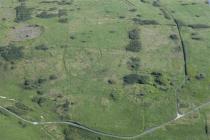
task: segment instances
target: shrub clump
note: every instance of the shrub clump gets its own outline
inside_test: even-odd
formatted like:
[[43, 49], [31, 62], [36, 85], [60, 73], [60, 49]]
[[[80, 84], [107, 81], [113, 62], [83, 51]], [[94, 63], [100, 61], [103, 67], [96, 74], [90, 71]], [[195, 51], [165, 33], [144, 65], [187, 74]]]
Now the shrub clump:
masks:
[[27, 106], [22, 103], [18, 102], [17, 103], [16, 102], [14, 106], [10, 106], [6, 107], [8, 110], [18, 115], [23, 115], [29, 112], [30, 111], [32, 111], [32, 109], [31, 109]]
[[170, 20], [171, 18], [169, 14], [162, 8], [160, 8], [160, 9], [163, 14], [165, 18], [166, 19]]
[[63, 23], [68, 23], [68, 18], [61, 17], [63, 18], [59, 18], [58, 22]]
[[139, 70], [140, 64], [140, 59], [136, 57], [131, 57], [129, 61], [127, 62], [129, 69], [133, 71], [134, 70], [135, 71]]
[[137, 18], [133, 18], [133, 20], [136, 24], [145, 25], [159, 25], [159, 23], [157, 21], [153, 20], [144, 20]]
[[140, 41], [138, 40], [130, 40], [130, 42], [126, 48], [127, 51], [135, 52], [139, 52], [141, 50], [142, 46]]
[[205, 28], [210, 28], [210, 26], [205, 24], [190, 24], [192, 25], [187, 25], [190, 27], [194, 29]]
[[34, 102], [38, 104], [40, 106], [42, 106], [44, 102], [45, 103], [47, 100], [47, 99], [43, 97], [41, 97], [35, 96], [34, 98], [33, 96], [32, 102]]
[[161, 86], [165, 86], [166, 84], [165, 85], [162, 73], [158, 72], [152, 72], [151, 74], [154, 78], [154, 82], [157, 84]]
[[155, 7], [160, 7], [160, 3], [159, 0], [155, 1], [154, 0], [152, 5]]
[[23, 54], [22, 48], [24, 47], [16, 47], [15, 45], [11, 44], [10, 45], [2, 47], [0, 47], [0, 56], [2, 57], [7, 61], [11, 61], [18, 60], [22, 58], [23, 58], [24, 52]]
[[29, 107], [22, 103], [18, 102], [16, 104], [15, 102], [15, 107], [17, 107], [19, 109], [26, 111], [30, 111], [31, 109]]
[[36, 80], [32, 80], [28, 79], [24, 80], [23, 87], [25, 89], [31, 90], [32, 89], [37, 89], [41, 87], [43, 83], [44, 84], [47, 80], [48, 79], [40, 78]]
[[64, 9], [59, 9], [58, 12], [58, 17], [67, 16], [67, 11]]
[[203, 80], [205, 77], [205, 75], [201, 73], [197, 75], [194, 77], [198, 80]]
[[131, 74], [127, 75], [123, 77], [124, 84], [137, 84], [135, 83], [140, 84], [148, 84], [149, 80], [149, 77], [145, 75]]
[[23, 3], [21, 3], [21, 5], [16, 7], [15, 9], [16, 11], [16, 22], [26, 21], [27, 20], [31, 19], [31, 15], [32, 11], [31, 8], [27, 8], [25, 4]]
[[45, 44], [42, 44], [35, 47], [36, 50], [41, 50], [45, 51], [49, 49], [48, 48]]
[[178, 40], [178, 36], [176, 34], [172, 34], [168, 37], [170, 37], [170, 39], [174, 40]]
[[128, 36], [130, 40], [130, 41], [127, 47], [126, 48], [127, 51], [135, 52], [139, 52], [141, 48], [141, 43], [139, 39], [140, 38], [138, 29], [134, 29], [128, 32]]
[[40, 14], [36, 15], [36, 17], [43, 18], [50, 18], [57, 17], [57, 14], [49, 13], [48, 13], [45, 11], [41, 12]]
[[133, 40], [138, 39], [139, 39], [139, 31], [136, 29], [134, 29], [128, 32], [129, 39]]

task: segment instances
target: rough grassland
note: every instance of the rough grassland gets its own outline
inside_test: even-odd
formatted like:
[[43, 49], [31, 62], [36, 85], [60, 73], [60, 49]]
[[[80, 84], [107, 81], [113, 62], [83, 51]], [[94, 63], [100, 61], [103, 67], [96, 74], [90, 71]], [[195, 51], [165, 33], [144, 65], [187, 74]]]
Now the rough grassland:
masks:
[[[0, 106], [8, 108], [25, 119], [33, 121], [66, 121], [73, 120], [92, 129], [121, 136], [131, 136], [139, 134], [176, 118], [178, 113], [185, 113], [204, 103], [209, 101], [210, 79], [210, 61], [208, 57], [210, 53], [210, 43], [209, 39], [210, 33], [210, 8], [204, 0], [196, 1], [190, 0], [186, 1], [166, 0], [160, 0], [159, 4], [149, 0], [139, 1], [141, 0], [66, 0], [62, 1], [26, 0], [23, 5], [31, 10], [30, 19], [17, 23], [15, 7], [22, 5], [20, 1], [8, 0], [1, 0], [0, 5], [0, 97], [6, 97], [16, 101], [7, 100], [0, 98]], [[64, 125], [48, 125], [36, 126], [20, 123], [18, 119], [0, 110], [0, 139], [9, 140], [17, 139], [18, 140], [32, 139], [48, 140], [52, 139], [79, 140], [116, 140], [113, 138], [105, 137]], [[136, 139], [141, 140], [187, 140], [203, 140], [208, 137], [207, 132], [209, 117], [209, 111], [207, 107], [200, 112], [196, 112]], [[15, 40], [11, 32], [26, 26], [37, 26], [42, 28], [41, 35], [32, 38], [24, 32], [23, 40]], [[130, 41], [128, 33], [134, 29], [138, 31], [139, 35], [138, 41], [141, 46], [139, 51], [134, 52], [126, 50]], [[11, 43], [24, 54], [20, 59], [14, 60], [4, 59], [10, 54], [14, 55], [18, 52], [10, 52]], [[136, 76], [132, 80], [132, 75], [145, 77], [134, 83]], [[185, 47], [187, 59], [185, 63], [184, 61], [183, 46]], [[184, 63], [187, 65], [189, 75], [185, 75]], [[131, 83], [126, 83], [125, 77], [131, 77]], [[178, 22], [180, 26], [180, 35], [176, 25], [174, 21]], [[184, 46], [179, 40], [183, 39]]]

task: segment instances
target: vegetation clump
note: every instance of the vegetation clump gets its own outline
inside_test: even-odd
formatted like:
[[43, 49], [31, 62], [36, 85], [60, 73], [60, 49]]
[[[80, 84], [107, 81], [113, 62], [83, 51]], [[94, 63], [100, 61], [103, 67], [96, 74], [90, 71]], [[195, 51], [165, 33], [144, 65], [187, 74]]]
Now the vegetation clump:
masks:
[[24, 47], [16, 47], [15, 45], [11, 44], [7, 46], [0, 47], [0, 57], [2, 57], [7, 61], [11, 61], [18, 60], [22, 58], [23, 58], [24, 52], [23, 54], [22, 48]]
[[15, 103], [15, 107], [17, 107], [19, 109], [26, 111], [30, 111], [31, 109], [27, 106], [24, 104], [20, 102], [16, 102], [18, 103]]
[[43, 83], [44, 84], [47, 80], [48, 79], [40, 78], [36, 80], [32, 80], [28, 79], [24, 80], [23, 87], [25, 89], [31, 90], [32, 89], [37, 89], [41, 87]]
[[154, 80], [155, 84], [160, 86], [161, 89], [165, 89], [166, 85], [166, 82], [164, 78], [162, 73], [158, 72], [152, 72], [151, 74], [154, 78]]
[[203, 80], [205, 77], [205, 75], [201, 73], [197, 75], [194, 77], [198, 80]]
[[192, 25], [187, 25], [190, 27], [194, 29], [206, 28], [210, 28], [210, 26], [205, 24], [190, 24]]
[[153, 1], [152, 5], [155, 7], [160, 7], [160, 3], [159, 0], [155, 1]]
[[130, 12], [136, 12], [138, 10], [134, 8], [133, 9], [129, 9]]
[[31, 10], [31, 8], [27, 8], [25, 4], [26, 3], [21, 3], [21, 5], [16, 7], [15, 9], [16, 11], [16, 22], [22, 22], [23, 20], [23, 22], [27, 20], [31, 19], [32, 8]]
[[17, 103], [16, 102], [14, 106], [9, 106], [5, 108], [12, 112], [16, 114], [17, 115], [23, 115], [29, 112], [30, 111], [32, 111], [32, 109], [31, 109], [27, 106], [22, 103], [18, 102]]
[[68, 23], [68, 18], [61, 17], [63, 18], [59, 18], [58, 22], [63, 23]]
[[45, 11], [41, 12], [40, 14], [36, 15], [36, 17], [41, 18], [50, 18], [57, 17], [57, 14], [52, 13], [48, 13]]
[[162, 8], [160, 8], [160, 9], [163, 14], [163, 15], [165, 18], [166, 19], [170, 20], [171, 18], [169, 14]]
[[136, 29], [134, 29], [128, 32], [129, 39], [133, 40], [138, 39], [139, 39], [139, 31]]
[[148, 84], [149, 80], [149, 77], [145, 75], [131, 74], [127, 75], [123, 77], [124, 84], [137, 84], [135, 83], [140, 84]]
[[36, 50], [41, 50], [45, 51], [49, 49], [48, 48], [45, 44], [42, 44], [35, 47]]
[[53, 74], [49, 76], [49, 80], [56, 80], [58, 77], [54, 74]]
[[144, 20], [137, 18], [133, 18], [133, 20], [136, 24], [145, 25], [159, 25], [159, 23], [155, 20]]
[[172, 34], [168, 37], [170, 37], [170, 39], [174, 40], [178, 40], [178, 36], [176, 34]]
[[32, 98], [32, 102], [34, 102], [38, 104], [40, 106], [44, 105], [42, 104], [45, 103], [47, 99], [43, 97], [36, 96]]
[[127, 51], [135, 52], [139, 52], [140, 51], [142, 46], [140, 41], [138, 40], [130, 40], [130, 43], [129, 44], [126, 48]]
[[139, 37], [140, 38], [138, 29], [134, 29], [128, 32], [128, 36], [130, 40], [130, 41], [127, 47], [126, 48], [127, 51], [135, 52], [139, 52], [141, 48], [141, 42], [139, 41]]
[[130, 70], [135, 71], [139, 70], [140, 64], [140, 59], [136, 57], [131, 57], [129, 61], [127, 63]]
[[59, 9], [58, 12], [58, 17], [67, 16], [67, 11], [64, 9]]
[[57, 4], [60, 5], [71, 5], [73, 2], [73, 0], [60, 0], [62, 1], [58, 1]]

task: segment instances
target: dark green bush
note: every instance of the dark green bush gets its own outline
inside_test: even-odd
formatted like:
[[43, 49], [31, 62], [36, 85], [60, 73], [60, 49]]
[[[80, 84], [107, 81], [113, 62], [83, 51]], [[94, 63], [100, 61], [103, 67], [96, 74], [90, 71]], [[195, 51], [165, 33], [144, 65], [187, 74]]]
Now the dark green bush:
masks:
[[169, 37], [173, 40], [178, 40], [178, 36], [175, 34], [171, 34]]
[[71, 5], [73, 2], [73, 0], [60, 0], [62, 1], [58, 1], [57, 4], [60, 5]]
[[58, 22], [63, 23], [68, 23], [68, 18], [61, 17], [63, 18], [59, 18]]
[[107, 83], [108, 81], [108, 84], [112, 84], [110, 85], [116, 84], [116, 81], [112, 79], [108, 79]]
[[129, 61], [127, 63], [130, 70], [134, 70], [135, 71], [139, 70], [140, 64], [140, 59], [135, 57], [131, 57]]
[[172, 18], [170, 16], [164, 9], [160, 8], [161, 11], [166, 19], [170, 20]]
[[22, 58], [23, 58], [23, 54], [22, 49], [24, 47], [16, 47], [15, 45], [11, 44], [10, 45], [2, 47], [0, 47], [0, 56], [2, 57], [7, 61], [11, 61], [18, 60]]
[[151, 75], [155, 76], [153, 77], [158, 77], [162, 76], [162, 73], [158, 72], [152, 72]]
[[192, 25], [187, 25], [190, 27], [194, 29], [205, 28], [210, 28], [210, 26], [205, 24], [190, 24]]
[[134, 83], [143, 84], [148, 84], [149, 77], [144, 75], [132, 74], [130, 74], [123, 77], [124, 84], [136, 84]]
[[64, 9], [60, 9], [58, 12], [58, 17], [67, 16], [67, 11]]
[[57, 14], [49, 13], [48, 13], [45, 11], [41, 12], [40, 14], [36, 15], [36, 17], [43, 18], [50, 18], [57, 17]]
[[27, 106], [22, 103], [18, 102], [16, 104], [15, 102], [15, 107], [17, 107], [19, 109], [26, 111], [30, 111], [31, 109]]
[[146, 3], [146, 1], [144, 0], [140, 0], [142, 3]]
[[25, 2], [27, 0], [17, 0], [20, 2]]
[[126, 48], [127, 51], [135, 52], [139, 52], [140, 51], [142, 46], [141, 47], [141, 42], [138, 40], [130, 40], [130, 42], [128, 46]]
[[56, 80], [58, 77], [55, 75], [53, 74], [49, 76], [49, 80]]
[[36, 96], [32, 98], [32, 102], [34, 102], [38, 104], [40, 106], [44, 105], [42, 104], [44, 103], [48, 100], [47, 99], [43, 97]]
[[9, 106], [7, 107], [6, 108], [6, 109], [12, 112], [17, 115], [23, 115], [27, 113], [25, 110], [18, 109], [17, 107], [13, 106]]
[[45, 51], [49, 49], [48, 48], [45, 44], [42, 44], [35, 47], [36, 50], [41, 50]]
[[155, 7], [160, 7], [160, 3], [159, 0], [153, 1], [153, 4], [151, 4]]
[[32, 9], [26, 7], [24, 3], [21, 3], [21, 5], [16, 7], [15, 9], [16, 11], [16, 22], [26, 21], [27, 20], [31, 19], [31, 17]]
[[19, 123], [21, 127], [24, 128], [28, 125], [26, 123], [22, 121], [18, 121], [18, 125]]
[[205, 77], [205, 75], [201, 73], [197, 75], [194, 77], [198, 80], [203, 80]]
[[202, 38], [197, 36], [192, 36], [191, 38], [194, 40], [202, 40]]
[[164, 86], [166, 85], [164, 82], [162, 73], [158, 72], [152, 72], [151, 75], [154, 76], [154, 81], [157, 85]]
[[159, 23], [157, 21], [153, 20], [144, 20], [137, 18], [133, 18], [133, 20], [136, 24], [145, 25], [159, 25]]
[[136, 12], [138, 10], [134, 8], [133, 9], [129, 9], [130, 12]]
[[139, 33], [138, 29], [134, 29], [128, 32], [129, 39], [133, 40], [138, 39], [139, 39]]
[[32, 80], [28, 79], [24, 80], [23, 87], [25, 89], [31, 90], [32, 89], [39, 89], [42, 85], [43, 84], [48, 80], [44, 78], [40, 78], [36, 80]]

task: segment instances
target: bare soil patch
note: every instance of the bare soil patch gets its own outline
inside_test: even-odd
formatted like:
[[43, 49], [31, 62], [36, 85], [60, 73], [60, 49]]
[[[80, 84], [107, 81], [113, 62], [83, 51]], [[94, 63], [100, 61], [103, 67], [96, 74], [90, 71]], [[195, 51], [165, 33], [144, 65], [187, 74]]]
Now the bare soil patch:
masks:
[[13, 27], [9, 33], [9, 37], [11, 40], [12, 41], [23, 41], [36, 38], [40, 36], [43, 31], [43, 27], [42, 27], [38, 25], [23, 25], [19, 27]]

